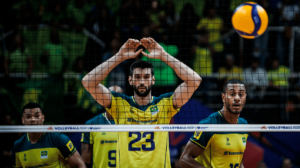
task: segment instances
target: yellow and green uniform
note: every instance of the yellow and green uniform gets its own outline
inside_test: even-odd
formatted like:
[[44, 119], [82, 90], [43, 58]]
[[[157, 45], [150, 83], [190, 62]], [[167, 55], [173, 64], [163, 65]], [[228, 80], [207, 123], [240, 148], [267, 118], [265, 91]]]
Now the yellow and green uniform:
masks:
[[279, 69], [273, 70], [269, 70], [268, 73], [268, 78], [271, 82], [272, 80], [273, 86], [285, 87], [288, 87], [289, 86], [288, 79], [290, 72], [289, 68], [286, 67], [282, 65], [277, 68]]
[[237, 79], [243, 81], [243, 72], [242, 68], [239, 67], [234, 65], [229, 71], [226, 67], [221, 67], [219, 70], [219, 77], [222, 78], [226, 76], [228, 78], [225, 80]]
[[[82, 133], [81, 143], [82, 142], [94, 145], [93, 146], [93, 168], [109, 168], [116, 167], [116, 157], [117, 143], [118, 133], [116, 132], [85, 132], [87, 133]], [[105, 117], [104, 118], [104, 113], [102, 113], [86, 122], [87, 125], [99, 124], [103, 125], [105, 124], [109, 124]], [[115, 124], [115, 122], [110, 120], [110, 124]]]
[[66, 161], [72, 154], [76, 152], [76, 148], [71, 141], [66, 135], [59, 133], [44, 133], [42, 137], [35, 144], [31, 144], [28, 134], [23, 135], [20, 139], [15, 142], [12, 151], [12, 163], [13, 167], [35, 168], [39, 167], [54, 168], [66, 167], [70, 167]]
[[213, 61], [211, 53], [209, 49], [208, 48], [204, 48], [197, 46], [196, 49], [195, 55], [195, 59], [193, 64], [193, 68], [195, 72], [199, 74], [199, 75], [203, 77], [204, 76], [211, 75], [213, 71]]
[[22, 50], [18, 49], [12, 52], [6, 52], [5, 57], [6, 58], [8, 58], [10, 63], [9, 66], [9, 72], [21, 72], [25, 73], [28, 69], [28, 64], [27, 59], [30, 58], [30, 53], [28, 49], [26, 47], [23, 53]]
[[[239, 168], [243, 157], [244, 152], [246, 148], [246, 143], [248, 136], [248, 132], [195, 132], [193, 136], [190, 139], [191, 142], [204, 149], [204, 150], [195, 160], [201, 165], [208, 168], [216, 167], [219, 168]], [[215, 112], [205, 119], [199, 122], [199, 124], [229, 124], [225, 119], [220, 112]], [[242, 118], [238, 118], [238, 124], [247, 124], [246, 120]]]
[[209, 31], [209, 35], [208, 42], [212, 45], [216, 52], [222, 52], [224, 48], [221, 38], [221, 31], [223, 24], [223, 20], [219, 17], [217, 17], [213, 19], [208, 18], [204, 18], [200, 20], [197, 26], [197, 30], [199, 30], [203, 28], [204, 26]]
[[[117, 167], [124, 168], [135, 168], [146, 167], [153, 168], [160, 167], [158, 168], [170, 167], [169, 142], [168, 132], [119, 132], [118, 135], [117, 160]], [[112, 97], [111, 108], [106, 110], [113, 116], [116, 124], [142, 124], [146, 125], [155, 124], [169, 124], [171, 119], [180, 109], [174, 109], [173, 104], [173, 93], [169, 93], [163, 94], [158, 97], [153, 96], [149, 104], [145, 106], [141, 106], [137, 104], [132, 95], [130, 97], [120, 93], [112, 92]]]

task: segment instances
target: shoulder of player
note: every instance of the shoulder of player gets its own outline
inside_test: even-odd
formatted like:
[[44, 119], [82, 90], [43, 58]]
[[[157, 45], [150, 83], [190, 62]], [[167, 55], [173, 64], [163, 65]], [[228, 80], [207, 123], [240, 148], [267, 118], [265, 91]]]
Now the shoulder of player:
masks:
[[104, 116], [103, 117], [103, 113], [100, 114], [94, 117], [87, 121], [86, 122], [85, 124], [89, 125], [98, 124], [104, 124], [105, 120], [106, 120]]
[[243, 118], [239, 117], [238, 120], [238, 124], [248, 124], [247, 120]]
[[111, 93], [113, 96], [114, 97], [118, 98], [116, 97], [124, 99], [125, 100], [130, 101], [131, 99], [131, 97], [121, 93], [116, 93], [118, 92], [111, 91]]
[[57, 142], [57, 140], [60, 140], [68, 138], [68, 136], [62, 133], [56, 132], [52, 132], [51, 133], [47, 133], [46, 132], [45, 137], [48, 139], [46, 140], [53, 141], [54, 143]]
[[157, 103], [163, 99], [166, 98], [166, 99], [171, 98], [174, 93], [175, 92], [172, 92], [168, 93], [162, 94], [158, 97], [153, 96], [153, 102]]
[[199, 124], [217, 124], [218, 122], [218, 117], [220, 116], [219, 112], [215, 112], [213, 113], [206, 118], [200, 121]]
[[27, 133], [25, 134], [20, 138], [14, 142], [14, 148], [16, 149], [20, 147], [21, 147], [21, 146], [24, 142], [25, 141], [27, 140]]

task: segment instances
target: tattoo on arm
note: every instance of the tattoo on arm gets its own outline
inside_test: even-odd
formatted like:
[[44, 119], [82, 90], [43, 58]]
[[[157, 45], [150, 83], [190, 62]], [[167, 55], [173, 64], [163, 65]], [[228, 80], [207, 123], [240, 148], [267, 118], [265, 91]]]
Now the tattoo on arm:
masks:
[[[86, 143], [83, 143], [82, 146], [82, 151], [85, 151], [88, 153], [92, 152], [91, 151], [91, 145]], [[88, 151], [86, 151], [86, 150], [87, 150]]]
[[90, 144], [87, 144], [88, 147], [87, 152], [88, 153], [92, 152], [91, 151], [91, 147]]

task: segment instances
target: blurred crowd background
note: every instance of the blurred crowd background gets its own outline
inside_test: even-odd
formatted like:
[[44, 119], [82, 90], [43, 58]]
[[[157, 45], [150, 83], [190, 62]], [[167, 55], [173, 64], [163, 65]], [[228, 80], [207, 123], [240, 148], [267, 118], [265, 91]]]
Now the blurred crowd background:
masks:
[[[1, 16], [0, 29], [2, 35], [0, 42], [0, 68], [1, 76], [0, 93], [2, 105], [7, 113], [1, 113], [2, 116], [8, 114], [12, 116], [14, 124], [20, 123], [19, 115], [22, 105], [30, 101], [39, 102], [51, 114], [46, 122], [72, 124], [81, 123], [102, 110], [85, 91], [81, 85], [80, 81], [83, 76], [92, 69], [118, 52], [122, 44], [129, 38], [152, 37], [164, 47], [170, 54], [191, 67], [204, 78], [203, 82], [193, 97], [209, 108], [216, 110], [221, 107], [220, 91], [227, 80], [234, 78], [242, 80], [247, 84], [248, 98], [244, 115], [253, 123], [297, 123], [300, 98], [299, 90], [300, 86], [299, 75], [299, 32], [299, 0], [262, 0], [256, 1], [268, 12], [269, 20], [269, 29], [261, 36], [254, 40], [241, 39], [232, 29], [231, 18], [233, 10], [246, 0], [211, 0], [207, 1], [187, 0], [58, 0], [51, 1], [21, 0], [5, 1], [0, 7]], [[156, 96], [167, 91], [173, 91], [180, 82], [172, 69], [159, 60], [153, 60], [140, 56], [133, 60], [128, 60], [116, 67], [103, 84], [110, 86], [115, 84], [124, 88], [126, 94], [131, 95], [133, 92], [127, 81], [130, 64], [134, 61], [140, 59], [151, 61], [154, 66], [156, 82], [152, 92]], [[55, 116], [60, 113], [60, 117]]]
[[[191, 67], [204, 78], [201, 85], [183, 111], [172, 123], [196, 123], [204, 117], [204, 113], [218, 110], [222, 107], [221, 94], [224, 83], [229, 79], [240, 79], [246, 83], [248, 96], [246, 105], [242, 115], [251, 123], [270, 124], [299, 123], [300, 97], [300, 56], [300, 39], [299, 0], [254, 0], [267, 11], [269, 18], [269, 28], [264, 34], [253, 40], [241, 39], [233, 29], [231, 23], [231, 17], [235, 8], [248, 0], [72, 0], [12, 0], [3, 2], [0, 6], [0, 59], [0, 85], [1, 125], [21, 124], [22, 109], [23, 105], [31, 101], [40, 103], [46, 116], [45, 124], [82, 124], [92, 117], [104, 111], [103, 107], [97, 104], [81, 85], [81, 79], [88, 72], [118, 52], [123, 43], [129, 38], [141, 39], [143, 37], [153, 37], [170, 54]], [[153, 63], [156, 83], [153, 87], [153, 95], [157, 96], [162, 93], [172, 92], [181, 82], [171, 68], [159, 60], [149, 59], [141, 55], [133, 60], [127, 60], [114, 69], [103, 83], [105, 86], [118, 85], [123, 88], [126, 95], [132, 95], [133, 91], [128, 82], [129, 68], [132, 62], [140, 59], [149, 61]], [[259, 134], [258, 139], [264, 137]]]

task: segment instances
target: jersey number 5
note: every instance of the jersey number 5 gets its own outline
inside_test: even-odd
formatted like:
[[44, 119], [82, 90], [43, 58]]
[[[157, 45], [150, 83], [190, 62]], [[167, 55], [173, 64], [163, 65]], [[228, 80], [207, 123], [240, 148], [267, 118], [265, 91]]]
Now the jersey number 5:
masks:
[[[154, 132], [144, 132], [143, 134], [140, 132], [129, 132], [129, 137], [132, 137], [133, 135], [137, 135], [137, 138], [132, 140], [128, 145], [128, 150], [131, 151], [153, 151], [155, 148], [155, 142], [153, 141], [154, 139]], [[141, 140], [141, 138], [146, 138], [149, 133], [150, 137], [150, 138], [145, 140], [146, 143], [150, 143], [150, 147], [147, 147], [146, 144], [142, 144], [142, 146], [140, 147], [133, 147], [133, 144]]]

